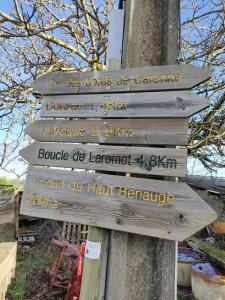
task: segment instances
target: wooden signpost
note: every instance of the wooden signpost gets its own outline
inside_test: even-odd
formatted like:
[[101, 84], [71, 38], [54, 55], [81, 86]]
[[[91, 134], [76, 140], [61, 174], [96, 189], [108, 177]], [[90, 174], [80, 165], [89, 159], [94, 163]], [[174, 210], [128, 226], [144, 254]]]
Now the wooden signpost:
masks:
[[41, 117], [55, 117], [59, 118], [78, 117], [108, 117], [112, 118], [127, 117], [150, 117], [159, 118], [163, 117], [167, 118], [172, 117], [188, 117], [209, 106], [209, 101], [203, 97], [201, 97], [189, 91], [170, 91], [168, 92], [149, 92], [114, 94], [75, 95], [63, 95], [45, 96], [42, 102]]
[[[187, 184], [169, 181], [133, 177], [142, 174], [165, 176], [184, 176], [186, 168], [186, 150], [182, 149], [159, 148], [155, 146], [180, 146], [187, 145], [188, 133], [188, 117], [208, 106], [209, 102], [204, 98], [198, 96], [187, 90], [211, 78], [208, 73], [191, 65], [166, 65], [123, 69], [114, 71], [62, 73], [48, 74], [34, 81], [32, 85], [35, 90], [44, 96], [40, 116], [47, 119], [38, 120], [26, 128], [26, 133], [37, 141], [19, 152], [31, 165], [93, 170], [89, 172], [59, 170], [51, 168], [29, 167], [22, 200], [21, 213], [38, 217], [79, 223], [131, 233], [171, 240], [183, 240], [210, 223], [217, 218], [216, 214]], [[152, 239], [149, 243], [157, 257], [159, 249], [160, 255], [154, 268], [163, 279], [161, 286], [167, 278], [159, 272], [168, 262], [169, 266], [164, 274], [170, 274], [174, 269], [172, 265], [175, 260], [175, 242], [159, 240], [157, 242]], [[124, 257], [131, 253], [131, 262], [138, 252], [138, 246], [134, 251], [136, 236], [128, 234], [122, 238], [122, 233], [118, 233], [118, 243], [115, 243], [116, 237], [115, 231], [111, 231], [110, 246], [112, 250], [108, 264], [108, 280], [111, 280], [114, 273], [115, 259], [120, 263], [122, 255], [115, 255], [121, 251], [120, 236], [129, 250]], [[82, 300], [99, 299], [99, 294], [92, 291], [100, 289], [95, 280], [88, 297], [81, 295]], [[114, 293], [115, 287], [123, 283], [119, 275], [116, 285], [114, 280], [108, 288], [108, 299], [115, 299]], [[144, 288], [139, 284], [139, 290], [131, 293], [133, 297], [128, 298], [126, 293], [119, 293], [117, 299], [137, 299]], [[139, 280], [134, 277], [132, 272], [128, 271], [131, 280], [132, 291]], [[157, 292], [151, 299], [173, 299]], [[117, 175], [94, 173], [95, 170], [117, 172]], [[167, 255], [166, 249], [171, 253], [172, 261], [161, 256], [163, 252]], [[164, 12], [166, 7], [174, 4], [170, 1], [161, 3]], [[142, 244], [144, 251], [149, 251], [148, 244], [144, 238]], [[141, 48], [137, 51], [145, 56], [149, 52]], [[132, 269], [141, 278], [136, 263]], [[128, 175], [132, 172], [132, 177], [119, 176], [118, 172]], [[126, 260], [123, 264], [125, 270], [129, 264]], [[143, 293], [149, 300], [147, 289]], [[141, 1], [134, 1], [135, 5], [140, 5]], [[167, 50], [164, 55], [168, 64]], [[174, 48], [170, 40], [170, 51]], [[166, 295], [171, 288], [168, 283], [168, 287]], [[163, 62], [157, 57], [158, 64]], [[101, 235], [100, 242], [105, 239]], [[177, 60], [173, 57], [172, 64]], [[165, 245], [162, 252], [161, 245]]]
[[141, 234], [174, 240], [183, 240], [191, 235], [212, 221], [216, 218], [216, 213], [187, 185], [183, 183], [169, 182], [158, 180], [154, 180], [139, 178], [129, 178], [122, 176], [115, 176], [103, 174], [89, 174], [85, 172], [75, 172], [50, 169], [44, 169], [36, 167], [30, 167], [27, 177], [21, 209], [23, 214], [28, 215], [65, 221], [83, 223], [96, 226]]
[[[20, 154], [33, 165], [69, 168], [80, 168], [118, 172], [168, 176], [185, 176], [186, 150], [182, 149], [133, 147], [129, 145], [187, 145], [188, 125], [187, 117], [208, 106], [208, 101], [187, 91], [171, 92], [134, 93], [56, 96], [46, 96], [42, 106], [41, 116], [66, 118], [89, 117], [94, 119], [72, 119], [38, 120], [26, 128], [26, 133], [39, 142], [23, 149]], [[214, 211], [185, 184], [146, 179], [130, 178], [97, 174], [90, 174], [52, 169], [30, 168], [27, 177], [21, 210], [23, 214], [81, 223], [168, 239], [181, 240], [187, 237], [216, 218]], [[47, 75], [35, 81], [33, 85], [42, 94], [90, 93], [120, 92], [165, 89], [180, 89], [193, 86], [207, 79], [207, 74], [190, 65], [153, 67], [104, 72], [94, 72]], [[103, 144], [127, 144], [127, 146], [105, 145]], [[103, 145], [83, 144], [78, 143], [100, 143]], [[99, 119], [93, 117], [113, 117]], [[117, 117], [130, 117], [123, 120]]]
[[125, 92], [146, 91], [179, 90], [190, 89], [210, 78], [208, 73], [192, 65], [167, 65], [163, 66], [158, 66], [124, 69], [116, 71], [104, 71], [100, 72], [96, 71], [87, 72], [63, 73], [48, 74], [34, 81], [32, 85], [35, 90], [44, 95], [59, 94], [89, 94], [104, 93]]
[[186, 149], [154, 148], [122, 146], [109, 146], [89, 145], [65, 143], [36, 143], [36, 142], [20, 151], [20, 155], [26, 159], [31, 165], [46, 166], [72, 168], [78, 168], [109, 171], [124, 172], [129, 172], [143, 174], [170, 176], [177, 176], [184, 177], [186, 173]]
[[135, 144], [139, 145], [143, 144], [160, 145], [186, 145], [188, 136], [188, 122], [186, 118], [163, 118], [159, 119], [99, 119], [61, 120], [39, 120], [28, 126], [25, 131], [30, 136], [37, 141], [58, 142], [90, 143]]

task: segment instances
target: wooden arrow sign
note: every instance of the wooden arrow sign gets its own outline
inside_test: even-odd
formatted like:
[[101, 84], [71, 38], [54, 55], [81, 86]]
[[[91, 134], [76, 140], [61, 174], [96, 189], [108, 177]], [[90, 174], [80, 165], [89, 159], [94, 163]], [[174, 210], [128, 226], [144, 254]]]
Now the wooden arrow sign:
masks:
[[123, 117], [188, 117], [205, 108], [210, 105], [209, 101], [189, 91], [172, 91], [168, 92], [157, 92], [110, 94], [80, 95], [69, 95], [65, 96], [63, 95], [45, 96], [42, 103], [41, 116], [44, 117], [57, 117], [61, 118], [68, 117], [112, 117], [116, 118]]
[[136, 68], [127, 69], [123, 69], [115, 71], [92, 71], [90, 72], [58, 73], [49, 74], [41, 77], [32, 83], [32, 87], [41, 94], [47, 95], [50, 94], [87, 94], [104, 93], [123, 92], [146, 91], [177, 90], [190, 89], [210, 78], [208, 73], [192, 65], [166, 65], [164, 66], [156, 66]]
[[58, 142], [93, 143], [131, 144], [138, 145], [142, 144], [161, 145], [186, 145], [188, 136], [188, 123], [187, 119], [181, 118], [170, 118], [172, 119], [163, 118], [161, 119], [116, 119], [88, 120], [81, 119], [79, 120], [40, 120], [33, 123], [26, 128], [25, 132], [37, 141]]
[[85, 172], [77, 172], [46, 169], [31, 167], [28, 172], [24, 190], [21, 208], [21, 214], [44, 218], [53, 219], [90, 225], [152, 236], [165, 239], [178, 240], [183, 240], [204, 227], [216, 219], [217, 215], [190, 187], [183, 183], [171, 182], [121, 176], [116, 176], [101, 174], [88, 174]]
[[88, 145], [65, 143], [34, 143], [20, 151], [20, 155], [32, 165], [60, 167], [99, 170], [122, 172], [128, 172], [144, 174], [171, 176], [179, 176], [184, 177], [186, 172], [186, 149], [154, 148], [137, 147], [117, 146], [110, 146]]

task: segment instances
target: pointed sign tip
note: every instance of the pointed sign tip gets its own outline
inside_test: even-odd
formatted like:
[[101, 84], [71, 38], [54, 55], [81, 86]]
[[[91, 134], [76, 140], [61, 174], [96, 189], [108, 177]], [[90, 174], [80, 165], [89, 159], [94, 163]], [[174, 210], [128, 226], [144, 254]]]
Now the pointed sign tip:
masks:
[[[95, 72], [92, 71], [67, 73], [61, 72], [47, 74], [38, 78], [32, 83], [32, 87], [40, 93], [47, 95], [50, 94], [84, 94], [109, 93], [144, 91], [178, 90], [190, 89], [199, 84], [209, 79], [211, 74], [202, 69], [190, 64], [182, 64], [180, 65], [173, 65], [157, 66], [123, 69], [110, 72], [110, 77], [107, 71]], [[122, 78], [127, 78], [125, 82]]]
[[30, 163], [29, 158], [27, 158], [27, 151], [30, 147], [32, 145], [29, 145], [25, 147], [19, 151], [19, 155], [28, 163]]
[[25, 134], [28, 134], [29, 136], [30, 129], [32, 125], [33, 124], [29, 124], [24, 130]]

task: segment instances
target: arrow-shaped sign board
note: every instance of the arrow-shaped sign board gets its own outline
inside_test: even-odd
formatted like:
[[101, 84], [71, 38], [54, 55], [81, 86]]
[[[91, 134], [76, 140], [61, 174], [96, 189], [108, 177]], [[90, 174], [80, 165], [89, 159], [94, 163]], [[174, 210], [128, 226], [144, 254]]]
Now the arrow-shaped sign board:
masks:
[[216, 214], [190, 187], [183, 183], [170, 182], [157, 180], [100, 174], [92, 174], [84, 172], [65, 171], [49, 169], [44, 169], [36, 167], [30, 167], [28, 172], [24, 190], [23, 199], [21, 209], [21, 214], [44, 218], [74, 222], [150, 236], [166, 239], [177, 240], [183, 240], [209, 224], [217, 218]]
[[140, 145], [144, 144], [153, 145], [186, 145], [188, 136], [188, 121], [184, 118], [158, 118], [154, 119], [102, 119], [96, 120], [92, 119], [68, 120], [40, 120], [33, 123], [26, 128], [25, 132], [32, 137], [36, 141], [57, 142], [84, 143], [90, 143], [127, 144]]
[[36, 142], [20, 151], [20, 155], [31, 164], [34, 165], [44, 166], [86, 169], [122, 172], [129, 172], [141, 174], [159, 175], [168, 176], [177, 176], [184, 177], [186, 172], [186, 149], [156, 148], [121, 146], [88, 145], [67, 143], [36, 143]]
[[34, 81], [32, 85], [35, 90], [41, 94], [47, 95], [56, 94], [87, 94], [104, 93], [125, 92], [146, 91], [179, 90], [190, 89], [199, 84], [211, 78], [207, 72], [192, 65], [166, 65], [164, 66], [156, 66], [136, 68], [127, 69], [123, 69], [115, 71], [104, 71], [100, 72], [98, 71], [84, 72], [64, 73], [64, 72], [45, 75]]
[[189, 91], [166, 91], [164, 92], [150, 92], [110, 94], [73, 95], [63, 95], [45, 96], [42, 102], [41, 117], [57, 117], [61, 118], [76, 117], [112, 117], [114, 118], [127, 117], [189, 117], [194, 114], [210, 105], [209, 101]]

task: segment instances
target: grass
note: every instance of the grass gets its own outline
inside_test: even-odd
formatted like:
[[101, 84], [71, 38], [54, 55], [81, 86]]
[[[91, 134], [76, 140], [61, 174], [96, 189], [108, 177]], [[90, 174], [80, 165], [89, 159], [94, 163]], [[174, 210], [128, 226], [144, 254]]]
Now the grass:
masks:
[[[193, 236], [190, 240], [196, 244], [199, 248], [200, 249], [205, 252], [209, 255], [214, 257], [221, 261], [225, 264], [225, 251], [221, 249], [217, 248], [209, 243], [202, 241], [201, 241], [194, 237]], [[220, 239], [224, 238], [225, 234], [220, 235]]]
[[[31, 294], [32, 290], [31, 282], [27, 278], [27, 274], [33, 270], [38, 270], [42, 269], [46, 266], [49, 266], [50, 262], [47, 256], [48, 250], [48, 245], [41, 243], [37, 242], [30, 250], [30, 254], [25, 257], [21, 253], [21, 247], [18, 243], [16, 270], [15, 278], [12, 281], [8, 288], [7, 295], [7, 299], [14, 300], [30, 300], [31, 298], [29, 295]], [[15, 236], [15, 226], [9, 225], [0, 225], [0, 242], [9, 242], [16, 241]], [[37, 225], [30, 225], [22, 229], [27, 230], [33, 230], [37, 229]]]
[[14, 300], [25, 300], [27, 295], [31, 292], [30, 287], [28, 282], [26, 282], [26, 273], [30, 271], [31, 271], [32, 265], [31, 261], [27, 260], [22, 260], [24, 259], [17, 258], [16, 274], [15, 278], [17, 279], [13, 279], [12, 282], [8, 288], [7, 297]]
[[[22, 245], [18, 244], [17, 258], [16, 271], [15, 277], [12, 281], [8, 288], [7, 295], [7, 300], [38, 300], [57, 299], [58, 292], [50, 288], [49, 279], [44, 271], [45, 267], [51, 267], [53, 257], [48, 257], [48, 251], [52, 235], [58, 227], [53, 224], [47, 222], [39, 223], [41, 222], [36, 222], [32, 224], [27, 224], [23, 221], [23, 226], [24, 227], [20, 226], [20, 231], [31, 231], [40, 232], [42, 236], [35, 236], [36, 240], [33, 245], [29, 248], [25, 248]], [[27, 250], [26, 254], [23, 250]]]
[[[29, 257], [25, 257], [21, 255], [17, 254], [17, 259], [16, 272], [15, 279], [13, 279], [8, 289], [7, 296], [10, 300], [30, 300], [30, 295], [32, 292], [32, 286], [31, 282], [27, 279], [27, 274], [32, 271], [35, 270], [40, 270], [47, 266], [49, 266], [49, 260], [47, 256], [47, 247], [39, 247], [37, 248], [31, 248], [31, 254]], [[35, 282], [35, 277], [34, 280]]]
[[177, 296], [177, 300], [186, 300], [186, 296], [185, 296], [182, 294], [178, 292]]

